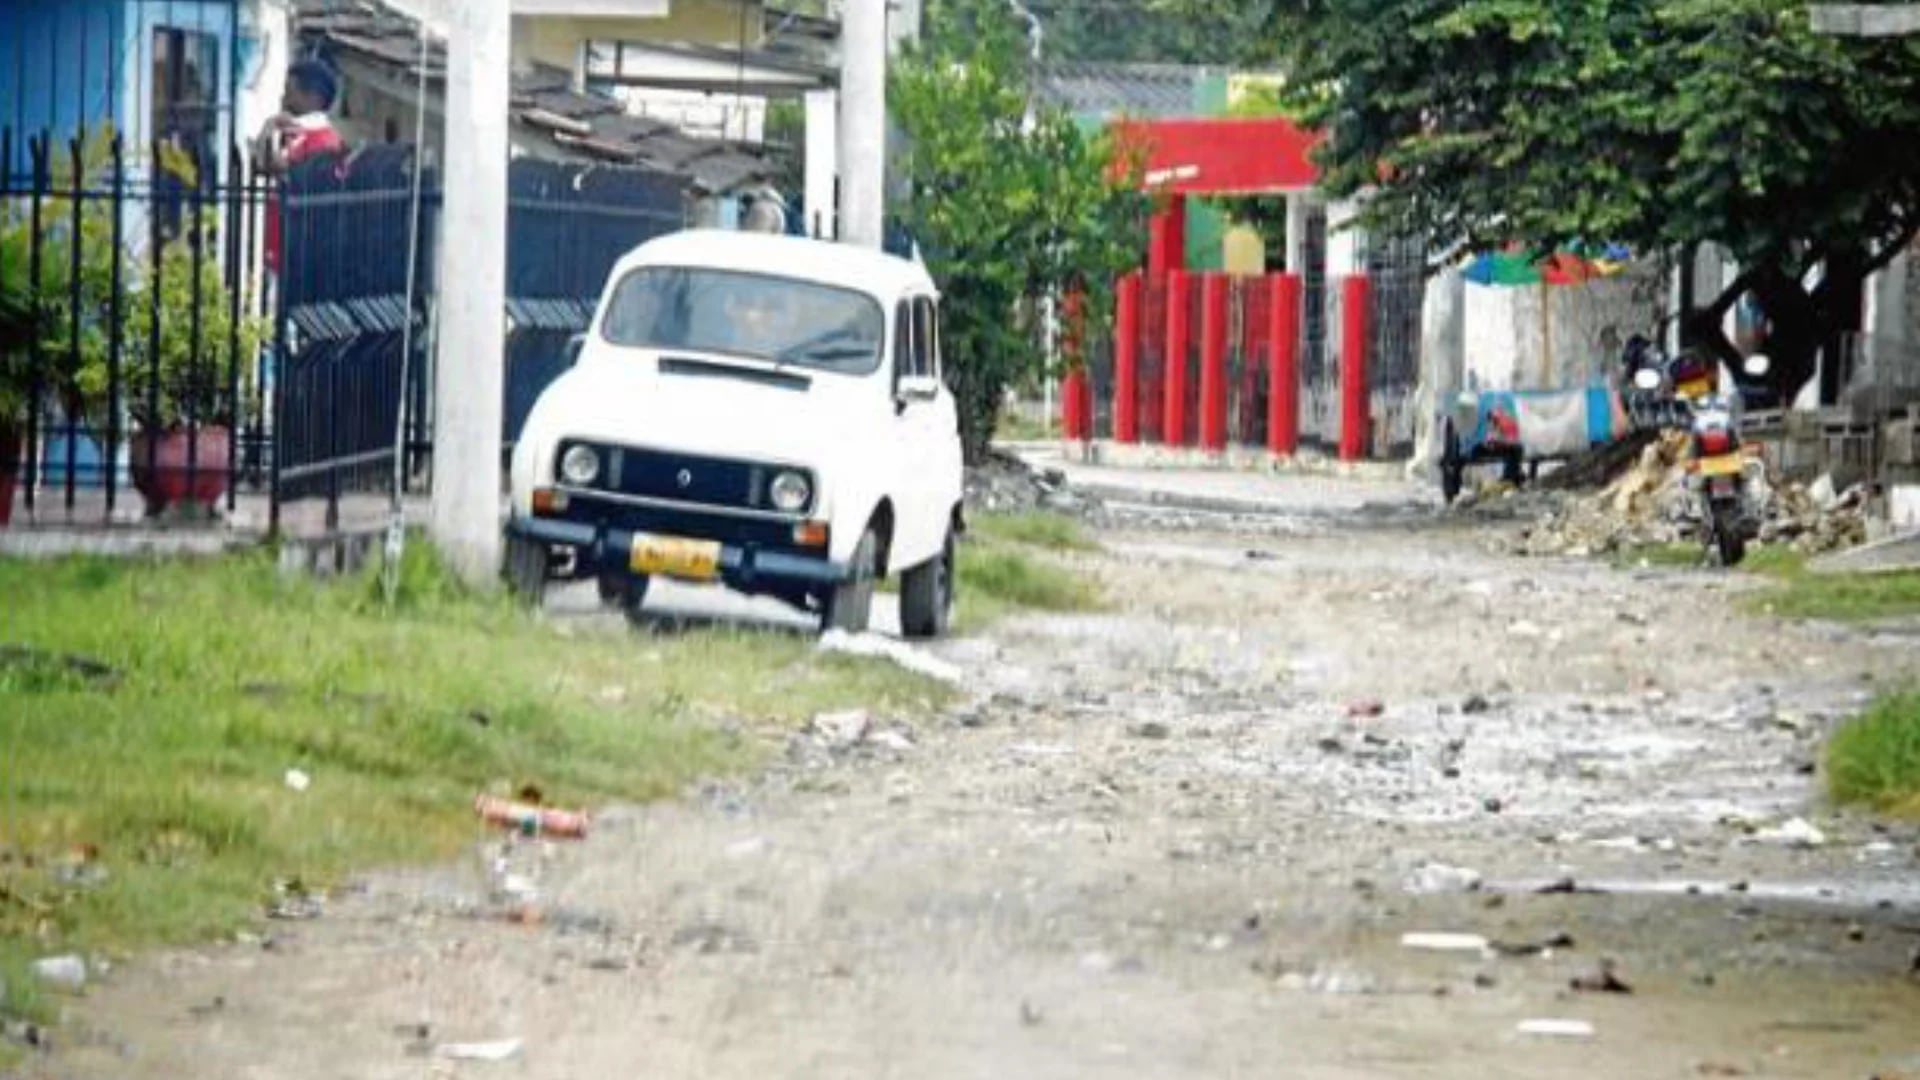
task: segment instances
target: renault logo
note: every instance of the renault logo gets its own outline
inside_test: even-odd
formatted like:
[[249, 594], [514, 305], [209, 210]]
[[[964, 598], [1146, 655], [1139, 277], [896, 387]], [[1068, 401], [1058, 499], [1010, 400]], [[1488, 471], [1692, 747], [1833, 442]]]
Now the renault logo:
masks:
[[686, 490], [692, 485], [694, 478], [690, 470], [682, 468], [678, 473], [676, 477], [677, 486], [682, 490]]

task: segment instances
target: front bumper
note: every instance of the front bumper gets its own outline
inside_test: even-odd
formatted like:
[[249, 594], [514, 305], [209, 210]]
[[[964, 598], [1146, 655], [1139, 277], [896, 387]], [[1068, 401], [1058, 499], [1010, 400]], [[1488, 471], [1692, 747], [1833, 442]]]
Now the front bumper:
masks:
[[[721, 540], [720, 581], [732, 589], [748, 592], [817, 591], [838, 587], [851, 579], [851, 568], [826, 558]], [[636, 531], [561, 519], [515, 517], [507, 525], [508, 535], [551, 547], [571, 549], [583, 575], [613, 572], [630, 574], [629, 559]]]

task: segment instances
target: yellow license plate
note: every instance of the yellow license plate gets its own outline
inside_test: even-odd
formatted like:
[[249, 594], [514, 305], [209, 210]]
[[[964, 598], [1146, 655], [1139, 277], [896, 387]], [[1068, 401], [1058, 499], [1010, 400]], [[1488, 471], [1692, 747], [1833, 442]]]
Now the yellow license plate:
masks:
[[1677, 389], [1678, 396], [1689, 399], [1703, 396], [1709, 393], [1712, 388], [1711, 383], [1705, 380], [1697, 380], [1681, 384]]
[[716, 542], [641, 534], [635, 534], [630, 551], [630, 568], [637, 574], [703, 581], [717, 578], [720, 569], [721, 545]]
[[1698, 462], [1697, 469], [1702, 476], [1716, 477], [1740, 475], [1744, 470], [1744, 458], [1737, 454], [1732, 454], [1703, 459]]

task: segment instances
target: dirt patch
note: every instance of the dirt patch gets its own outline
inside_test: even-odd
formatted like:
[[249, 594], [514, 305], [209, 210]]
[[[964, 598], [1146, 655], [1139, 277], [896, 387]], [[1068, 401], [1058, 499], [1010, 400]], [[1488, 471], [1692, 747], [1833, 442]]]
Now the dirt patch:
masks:
[[[809, 727], [764, 777], [610, 818], [553, 870], [559, 917], [532, 928], [471, 917], [475, 866], [380, 877], [319, 920], [231, 947], [139, 960], [73, 1007], [77, 1023], [46, 1071], [62, 1076], [428, 1076], [435, 1043], [523, 1040], [501, 1075], [565, 1078], [645, 1070], [663, 1076], [1151, 1077], [1286, 1073], [1293, 1076], [1862, 1075], [1911, 1067], [1920, 990], [1906, 972], [1920, 937], [1920, 831], [1826, 812], [1807, 773], [1825, 731], [1876, 685], [1914, 667], [1913, 647], [1742, 617], [1730, 578], [1496, 558], [1455, 526], [1415, 528], [1411, 512], [1390, 529], [1361, 516], [1301, 515], [1285, 533], [1144, 527], [1101, 533], [1102, 551], [1063, 555], [1100, 580], [1114, 611], [1016, 619], [941, 652], [967, 670], [972, 699], [931, 723], [873, 714], [866, 737], [837, 743]], [[1478, 935], [1489, 948], [1428, 953], [1401, 945], [1414, 931]], [[1584, 1021], [1594, 1034], [1571, 1040], [1519, 1033], [1524, 1020]], [[1632, 994], [1574, 990], [1606, 970]]]

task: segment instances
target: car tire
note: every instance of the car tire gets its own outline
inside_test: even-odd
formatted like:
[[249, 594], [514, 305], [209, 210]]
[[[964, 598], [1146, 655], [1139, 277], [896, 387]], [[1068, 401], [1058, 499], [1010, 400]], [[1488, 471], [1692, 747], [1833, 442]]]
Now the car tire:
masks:
[[640, 625], [642, 621], [642, 610], [650, 581], [647, 577], [622, 574], [602, 575], [598, 581], [599, 596], [604, 605], [618, 609], [630, 624]]
[[906, 571], [902, 577], [900, 600], [902, 629], [908, 639], [929, 640], [945, 636], [950, 627], [955, 595], [955, 539], [949, 529], [941, 554], [932, 560]]
[[877, 574], [879, 538], [870, 527], [863, 535], [851, 559], [849, 580], [835, 588], [827, 597], [823, 615], [823, 630], [840, 630], [854, 635], [868, 630]]
[[538, 608], [544, 600], [549, 570], [549, 554], [545, 546], [525, 538], [510, 536], [507, 541], [504, 575], [511, 595], [526, 606]]

